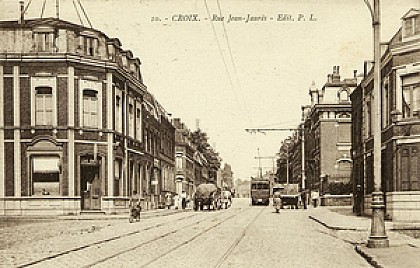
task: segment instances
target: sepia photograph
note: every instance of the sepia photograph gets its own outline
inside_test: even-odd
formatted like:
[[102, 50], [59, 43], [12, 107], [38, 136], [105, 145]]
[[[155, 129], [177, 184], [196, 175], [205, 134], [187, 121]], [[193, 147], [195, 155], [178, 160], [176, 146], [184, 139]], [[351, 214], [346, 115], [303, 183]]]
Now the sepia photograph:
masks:
[[10, 0], [0, 0], [0, 267], [253, 267], [420, 267], [420, 0]]

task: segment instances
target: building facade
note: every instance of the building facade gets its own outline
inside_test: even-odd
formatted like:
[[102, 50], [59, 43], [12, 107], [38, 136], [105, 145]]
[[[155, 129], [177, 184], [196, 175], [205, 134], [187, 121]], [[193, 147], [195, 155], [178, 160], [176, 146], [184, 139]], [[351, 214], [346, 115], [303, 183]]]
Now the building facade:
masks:
[[353, 78], [345, 79], [341, 79], [339, 71], [339, 66], [333, 66], [333, 73], [328, 75], [327, 81], [321, 89], [316, 88], [314, 84], [310, 87], [309, 94], [311, 98], [311, 103], [310, 107], [305, 108], [304, 114], [305, 144], [305, 171], [308, 187], [313, 191], [318, 191], [322, 196], [326, 194], [339, 195], [351, 193], [351, 167], [352, 163], [351, 154], [351, 108], [350, 95], [356, 86], [357, 82], [356, 71]]
[[115, 213], [126, 210], [129, 196], [135, 190], [155, 206], [165, 191], [175, 191], [174, 172], [175, 130], [164, 110], [147, 90], [142, 78], [139, 59], [134, 57], [131, 51], [122, 49], [120, 41], [115, 38], [110, 38], [100, 31], [53, 18], [26, 20], [22, 19], [18, 21], [0, 21], [0, 214], [7, 215], [40, 214], [77, 214], [84, 210], [95, 210], [107, 213]]
[[[402, 17], [402, 27], [389, 42], [381, 58], [381, 115], [382, 141], [382, 156], [381, 189], [385, 193], [386, 217], [395, 221], [420, 221], [420, 158], [419, 154], [420, 146], [420, 67], [420, 54], [419, 49], [420, 45], [420, 10], [412, 9]], [[353, 113], [358, 119], [354, 121], [353, 132], [353, 156], [355, 164], [353, 170], [354, 186], [359, 192], [355, 208], [360, 214], [370, 214], [371, 194], [374, 188], [373, 177], [373, 153], [372, 120], [374, 115], [372, 111], [373, 99], [372, 93], [373, 87], [373, 70], [367, 69], [363, 80], [359, 87], [352, 96]]]
[[175, 177], [176, 181], [176, 192], [180, 197], [183, 191], [188, 195], [192, 197], [192, 193], [195, 191], [196, 181], [196, 176], [200, 175], [200, 169], [196, 167], [197, 163], [197, 153], [196, 146], [192, 143], [191, 134], [190, 130], [187, 127], [179, 118], [174, 118], [174, 125], [176, 129], [175, 146], [175, 153], [176, 173]]

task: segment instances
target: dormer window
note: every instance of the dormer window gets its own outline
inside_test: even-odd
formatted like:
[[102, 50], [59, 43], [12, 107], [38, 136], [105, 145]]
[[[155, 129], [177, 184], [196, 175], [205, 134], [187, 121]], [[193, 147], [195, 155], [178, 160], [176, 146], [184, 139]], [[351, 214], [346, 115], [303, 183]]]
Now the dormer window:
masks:
[[55, 33], [53, 28], [49, 27], [38, 27], [33, 30], [33, 48], [34, 46], [36, 52], [53, 52], [55, 47], [55, 40], [56, 38]]
[[416, 17], [407, 18], [404, 22], [404, 33], [405, 37], [407, 37], [419, 34], [420, 32], [420, 19], [417, 15]]
[[95, 56], [97, 55], [98, 47], [98, 40], [97, 36], [93, 33], [85, 31], [80, 34], [79, 39], [79, 51], [82, 51], [84, 55], [89, 56]]
[[402, 26], [403, 32], [403, 38], [409, 38], [413, 36], [418, 35], [420, 34], [420, 14], [418, 10], [412, 9], [402, 18], [403, 20], [403, 28]]

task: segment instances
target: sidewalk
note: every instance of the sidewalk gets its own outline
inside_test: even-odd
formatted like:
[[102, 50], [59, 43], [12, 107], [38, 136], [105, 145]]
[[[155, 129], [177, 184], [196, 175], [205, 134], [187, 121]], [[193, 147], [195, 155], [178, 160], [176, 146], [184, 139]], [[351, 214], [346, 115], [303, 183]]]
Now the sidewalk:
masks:
[[400, 223], [390, 222], [385, 222], [385, 226], [390, 245], [389, 248], [370, 248], [366, 247], [370, 232], [371, 219], [367, 217], [357, 216], [351, 214], [351, 208], [348, 208], [350, 213], [344, 213], [334, 212], [339, 209], [336, 207], [318, 207], [308, 209], [309, 214], [309, 218], [332, 230], [333, 235], [340, 239], [355, 245], [355, 250], [371, 264], [375, 267], [396, 267], [400, 268], [407, 267], [407, 268], [420, 267], [420, 239], [413, 238], [398, 231], [404, 230], [406, 228], [410, 229], [415, 228], [420, 229], [420, 223], [405, 225]]

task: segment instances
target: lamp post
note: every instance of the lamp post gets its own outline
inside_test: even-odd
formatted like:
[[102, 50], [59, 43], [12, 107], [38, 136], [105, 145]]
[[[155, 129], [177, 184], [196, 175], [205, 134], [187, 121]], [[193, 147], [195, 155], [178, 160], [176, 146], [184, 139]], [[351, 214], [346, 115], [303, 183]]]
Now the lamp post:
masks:
[[385, 221], [384, 217], [385, 213], [385, 206], [383, 197], [383, 193], [381, 190], [381, 67], [380, 56], [381, 58], [380, 35], [380, 0], [373, 0], [373, 8], [368, 0], [364, 0], [370, 11], [372, 17], [374, 60], [374, 86], [373, 90], [374, 104], [374, 128], [373, 132], [374, 158], [374, 191], [372, 194], [372, 200], [371, 205], [372, 211], [371, 230], [367, 246], [371, 248], [381, 248], [389, 246], [389, 241], [385, 229]]

